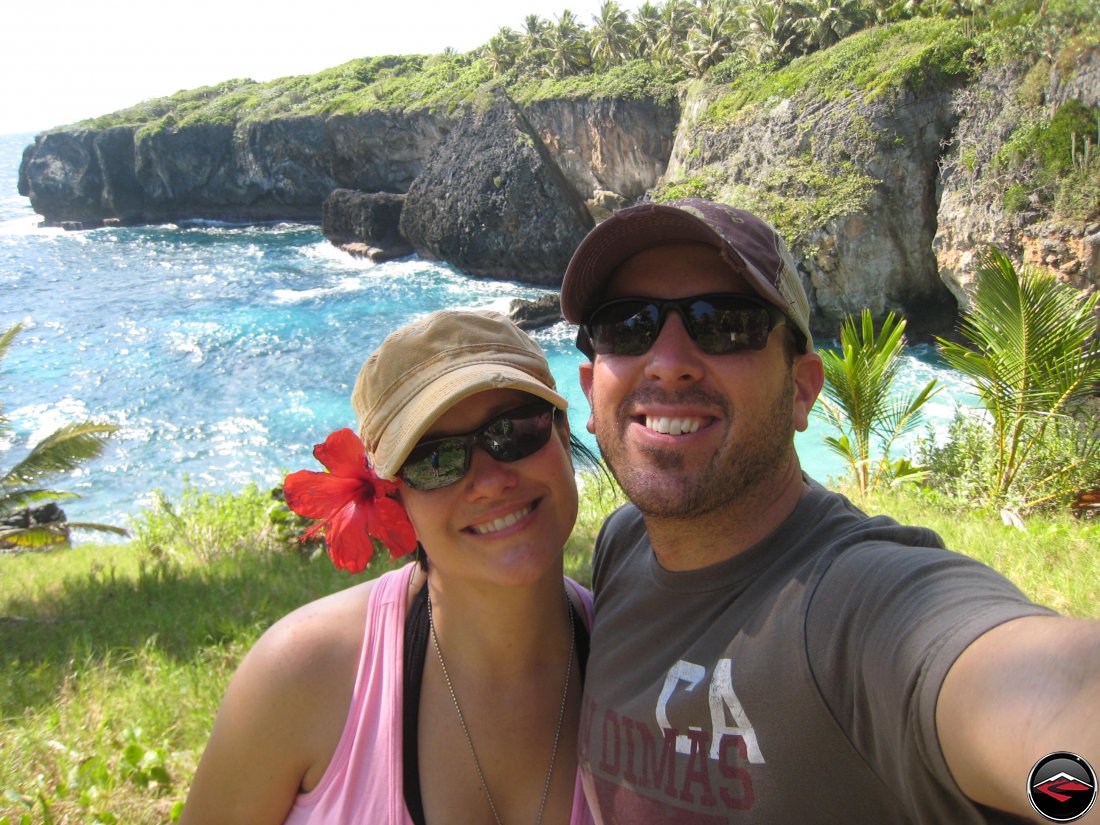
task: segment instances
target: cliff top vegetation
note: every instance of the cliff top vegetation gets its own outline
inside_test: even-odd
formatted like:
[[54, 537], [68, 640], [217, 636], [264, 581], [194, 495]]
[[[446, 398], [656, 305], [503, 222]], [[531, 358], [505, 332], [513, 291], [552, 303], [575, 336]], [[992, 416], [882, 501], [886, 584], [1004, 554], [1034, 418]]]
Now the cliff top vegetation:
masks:
[[287, 117], [357, 115], [368, 113], [454, 112], [474, 103], [489, 84], [501, 84], [516, 101], [610, 97], [673, 102], [685, 80], [701, 79], [730, 89], [713, 107], [712, 115], [721, 120], [758, 101], [811, 88], [828, 97], [858, 90], [875, 94], [931, 79], [949, 82], [983, 61], [1052, 55], [1054, 46], [1076, 33], [1100, 38], [1100, 20], [1090, 0], [1048, 0], [1040, 6], [1032, 0], [666, 0], [656, 3], [646, 0], [633, 13], [608, 0], [587, 26], [566, 9], [554, 21], [528, 14], [520, 31], [503, 26], [487, 43], [471, 52], [365, 57], [310, 75], [285, 77], [264, 83], [237, 79], [152, 100], [66, 128], [102, 129], [120, 126], [156, 131], [202, 125], [229, 125]]

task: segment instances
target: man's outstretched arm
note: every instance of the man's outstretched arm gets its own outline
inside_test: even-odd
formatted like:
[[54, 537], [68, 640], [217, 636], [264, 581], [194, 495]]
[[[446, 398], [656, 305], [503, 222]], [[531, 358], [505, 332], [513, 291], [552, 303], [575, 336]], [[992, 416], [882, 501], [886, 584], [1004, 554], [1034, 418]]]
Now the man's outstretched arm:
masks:
[[[938, 698], [936, 718], [941, 746], [948, 765], [963, 792], [979, 803], [1042, 821], [1028, 800], [1027, 785], [1032, 766], [1049, 753], [1068, 751], [1085, 759], [1095, 771], [1100, 770], [1100, 621], [1036, 615], [1007, 622], [980, 636], [960, 655], [948, 673]], [[1077, 822], [1100, 823], [1100, 801]]]

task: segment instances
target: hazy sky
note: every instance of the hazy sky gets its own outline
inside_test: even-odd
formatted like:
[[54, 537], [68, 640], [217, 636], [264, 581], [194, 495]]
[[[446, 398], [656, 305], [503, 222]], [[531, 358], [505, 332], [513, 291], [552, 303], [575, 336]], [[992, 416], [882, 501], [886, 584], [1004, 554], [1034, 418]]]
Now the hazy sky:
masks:
[[[49, 3], [16, 2], [8, 4], [3, 15], [5, 32], [0, 52], [0, 134], [32, 132], [111, 112], [145, 100], [237, 77], [264, 81], [288, 75], [312, 73], [362, 56], [439, 52], [448, 46], [464, 52], [484, 43], [503, 25], [519, 30], [526, 15], [534, 13], [554, 21], [566, 8], [588, 27], [602, 0], [295, 0], [219, 0], [192, 0], [180, 3], [136, 0], [55, 0]], [[619, 2], [624, 9], [634, 10], [638, 3]]]

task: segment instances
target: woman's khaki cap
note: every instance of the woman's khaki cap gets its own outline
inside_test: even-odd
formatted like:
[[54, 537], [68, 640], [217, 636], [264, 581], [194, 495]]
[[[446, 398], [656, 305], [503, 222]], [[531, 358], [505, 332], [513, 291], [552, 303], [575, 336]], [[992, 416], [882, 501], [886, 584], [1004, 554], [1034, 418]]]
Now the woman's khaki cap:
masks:
[[492, 311], [442, 310], [428, 315], [390, 334], [365, 362], [358, 375], [351, 400], [359, 422], [359, 433], [375, 472], [382, 478], [393, 479], [410, 452], [441, 414], [462, 399], [486, 390], [505, 388], [520, 390], [542, 398], [564, 411], [568, 401], [555, 391], [555, 382], [540, 346], [505, 316]]

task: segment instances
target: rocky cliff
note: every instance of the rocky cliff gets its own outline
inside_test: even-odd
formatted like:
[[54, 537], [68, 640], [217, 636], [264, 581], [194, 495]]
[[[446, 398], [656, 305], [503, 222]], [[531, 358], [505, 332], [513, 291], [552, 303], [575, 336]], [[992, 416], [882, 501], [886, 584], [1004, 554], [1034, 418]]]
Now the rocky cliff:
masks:
[[[1086, 163], [1090, 150], [1085, 139], [1091, 135], [1092, 152], [1096, 147], [1096, 130], [1100, 129], [1100, 44], [1073, 43], [1049, 63], [1013, 63], [984, 71], [975, 82], [957, 91], [951, 104], [960, 118], [942, 162], [939, 179], [941, 189], [933, 247], [939, 275], [953, 295], [963, 304], [972, 279], [974, 258], [986, 244], [994, 243], [1016, 260], [1057, 271], [1063, 280], [1079, 289], [1094, 290], [1100, 285], [1100, 163]], [[1040, 160], [1045, 153], [1037, 122], [1063, 123], [1077, 110], [1080, 120], [1065, 137], [1071, 143], [1070, 169], [1043, 183], [1044, 171], [1039, 161], [1030, 159], [1025, 170], [1045, 188], [1023, 196], [1006, 162], [1014, 144], [1027, 143]], [[1052, 210], [1043, 195], [1058, 208]]]
[[404, 194], [418, 175], [432, 150], [455, 124], [452, 118], [421, 112], [402, 114], [375, 112], [359, 115], [289, 117], [259, 122], [197, 125], [180, 128], [116, 127], [102, 130], [82, 129], [46, 132], [25, 150], [18, 189], [51, 226], [72, 220], [96, 227], [108, 219], [134, 224], [201, 218], [248, 222], [281, 219], [320, 222], [323, 202], [335, 188]]
[[[1095, 151], [1098, 98], [1100, 43], [1074, 42], [1060, 55], [1033, 64], [977, 66], [964, 27], [948, 22], [913, 21], [857, 35], [828, 50], [766, 75], [758, 70], [686, 84], [677, 98], [640, 94], [510, 98], [507, 91], [457, 107], [292, 116], [179, 126], [168, 124], [51, 131], [27, 148], [20, 172], [20, 191], [49, 223], [157, 222], [196, 217], [245, 221], [322, 219], [322, 204], [340, 189], [325, 209], [326, 234], [338, 242], [399, 249], [404, 241], [423, 256], [446, 260], [472, 275], [557, 284], [571, 248], [592, 221], [643, 197], [709, 196], [755, 209], [773, 221], [790, 240], [813, 305], [815, 333], [832, 338], [843, 315], [869, 307], [879, 316], [892, 309], [907, 315], [911, 332], [946, 332], [966, 291], [974, 256], [992, 242], [1027, 261], [1054, 267], [1080, 289], [1100, 286], [1100, 152]], [[1043, 137], [1070, 104], [1076, 106], [1074, 167], [1056, 180], [1077, 176], [1071, 192], [1055, 197], [1043, 189], [1046, 171], [1019, 162], [1020, 147]], [[405, 195], [404, 201], [371, 202], [353, 193]], [[393, 236], [394, 209], [400, 211], [401, 238]], [[1093, 160], [1078, 158], [1089, 138]], [[385, 221], [371, 217], [385, 206]]]
[[567, 179], [523, 113], [504, 94], [495, 94], [490, 102], [468, 114], [440, 144], [409, 191], [400, 220], [402, 235], [425, 257], [448, 261], [463, 271], [478, 277], [513, 279], [520, 272], [528, 282], [558, 286], [571, 254], [594, 224], [576, 188]]

